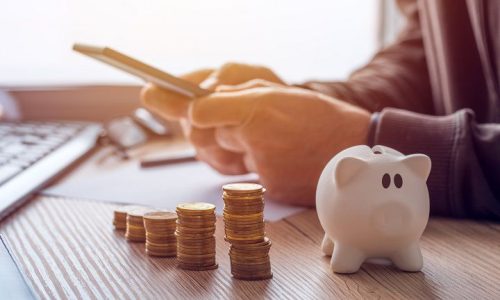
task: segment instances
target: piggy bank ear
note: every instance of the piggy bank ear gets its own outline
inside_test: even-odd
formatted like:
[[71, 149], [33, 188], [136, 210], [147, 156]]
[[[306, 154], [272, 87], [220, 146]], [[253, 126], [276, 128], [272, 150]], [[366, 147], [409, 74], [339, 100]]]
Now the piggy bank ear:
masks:
[[431, 161], [429, 157], [423, 154], [415, 154], [404, 157], [402, 161], [405, 165], [417, 175], [426, 181], [429, 175], [431, 168]]
[[352, 157], [345, 157], [338, 161], [334, 173], [335, 182], [338, 187], [342, 187], [344, 186], [359, 173], [366, 164], [364, 160], [358, 158]]

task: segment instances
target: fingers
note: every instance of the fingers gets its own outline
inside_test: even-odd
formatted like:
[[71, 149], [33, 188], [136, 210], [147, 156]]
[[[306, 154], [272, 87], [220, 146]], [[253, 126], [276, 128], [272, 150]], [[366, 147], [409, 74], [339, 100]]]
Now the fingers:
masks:
[[236, 153], [244, 153], [245, 151], [243, 144], [240, 138], [239, 128], [235, 127], [219, 127], [215, 129], [215, 139], [218, 145], [219, 145], [223, 148]]
[[218, 93], [216, 92], [205, 97], [199, 98], [192, 102], [189, 108], [188, 116], [194, 126], [202, 128], [228, 126], [235, 126], [242, 125], [253, 113], [254, 109], [261, 99], [261, 96], [268, 92], [270, 88], [263, 87], [232, 92]]
[[248, 172], [243, 161], [243, 155], [239, 153], [236, 153], [228, 151], [216, 146], [212, 146], [214, 147], [209, 147], [197, 149], [197, 155], [198, 159], [202, 160], [221, 173], [227, 175], [236, 175], [248, 173]]
[[217, 140], [216, 135], [217, 129], [212, 128], [206, 129], [201, 129], [190, 126], [190, 125], [187, 119], [182, 119], [180, 123], [183, 129], [185, 135], [190, 142], [196, 149], [198, 159], [199, 159], [207, 163], [221, 173], [230, 175], [243, 174], [248, 172], [245, 166], [242, 155], [236, 151], [231, 151], [235, 147], [230, 147], [226, 148], [224, 145], [228, 145], [228, 142], [231, 138], [231, 132], [223, 133], [223, 140], [225, 141], [222, 146]]
[[258, 171], [255, 159], [254, 159], [248, 154], [244, 154], [243, 161], [246, 168], [248, 172], [257, 173], [258, 173]]
[[204, 148], [208, 148], [216, 145], [223, 149], [233, 152], [238, 153], [243, 153], [244, 151], [243, 143], [240, 141], [239, 136], [238, 128], [223, 127], [202, 129], [194, 127], [188, 126], [189, 127], [183, 126], [185, 135], [191, 144], [198, 149]]
[[203, 148], [210, 147], [217, 144], [215, 134], [216, 130], [213, 128], [204, 129], [200, 129], [195, 127], [190, 127], [189, 131], [190, 132], [186, 134], [186, 136], [191, 144], [195, 146], [197, 148]]
[[141, 91], [141, 99], [144, 106], [165, 118], [169, 120], [176, 120], [182, 118], [186, 118], [189, 106], [191, 99], [176, 93], [170, 92], [155, 85], [148, 83]]
[[216, 87], [215, 91], [218, 92], [231, 92], [254, 88], [261, 87], [277, 87], [282, 85], [280, 84], [271, 82], [261, 79], [255, 79], [236, 85], [220, 85]]
[[[150, 83], [147, 83], [141, 91], [141, 98], [143, 105], [165, 118], [171, 120], [176, 120], [182, 118], [186, 118], [189, 105], [190, 99], [176, 93], [168, 91]], [[182, 78], [197, 84], [206, 79], [213, 71], [212, 69], [201, 69], [183, 75]]]
[[200, 85], [201, 87], [213, 90], [220, 85], [235, 85], [243, 83], [256, 78], [268, 81], [282, 84], [284, 83], [273, 71], [266, 67], [236, 63], [227, 63], [209, 75]]

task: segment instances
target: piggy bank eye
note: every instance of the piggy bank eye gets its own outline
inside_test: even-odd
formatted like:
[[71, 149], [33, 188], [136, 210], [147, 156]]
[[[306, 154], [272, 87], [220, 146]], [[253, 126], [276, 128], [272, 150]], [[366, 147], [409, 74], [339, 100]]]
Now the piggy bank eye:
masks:
[[403, 184], [403, 180], [401, 175], [400, 174], [396, 174], [394, 177], [394, 183], [397, 188], [401, 188]]
[[391, 180], [391, 178], [389, 174], [385, 173], [382, 178], [382, 186], [386, 189], [390, 186]]

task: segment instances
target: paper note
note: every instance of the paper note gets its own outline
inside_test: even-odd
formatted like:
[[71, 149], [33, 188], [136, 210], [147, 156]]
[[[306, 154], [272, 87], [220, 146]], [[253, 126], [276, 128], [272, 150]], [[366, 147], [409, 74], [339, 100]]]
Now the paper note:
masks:
[[[174, 210], [178, 202], [208, 202], [216, 205], [218, 214], [223, 210], [222, 187], [225, 183], [255, 181], [259, 178], [254, 174], [239, 176], [224, 176], [219, 174], [204, 163], [195, 161], [175, 164], [146, 169], [140, 169], [138, 160], [122, 161], [109, 156], [109, 151], [101, 151], [67, 177], [55, 185], [43, 191], [44, 195], [62, 196], [101, 201], [145, 205], [165, 209]], [[304, 208], [282, 204], [266, 198], [264, 215], [267, 221], [276, 221], [304, 210]]]

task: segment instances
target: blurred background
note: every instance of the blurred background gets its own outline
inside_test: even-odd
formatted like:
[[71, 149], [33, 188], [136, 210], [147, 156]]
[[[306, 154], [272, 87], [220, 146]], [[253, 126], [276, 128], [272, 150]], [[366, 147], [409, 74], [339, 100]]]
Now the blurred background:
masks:
[[367, 62], [378, 49], [393, 39], [401, 23], [392, 0], [310, 0], [306, 2], [295, 0], [284, 1], [258, 0], [249, 1], [217, 0], [210, 1], [132, 0], [17, 0], [2, 2], [0, 10], [0, 87], [0, 101], [14, 100], [19, 112], [8, 116], [43, 119], [57, 118], [106, 119], [110, 110], [115, 114], [124, 113], [137, 104], [140, 80], [71, 51], [72, 43], [78, 42], [109, 46], [174, 74], [179, 74], [203, 67], [216, 67], [228, 61], [235, 61], [269, 66], [290, 84], [312, 79], [333, 80], [345, 79], [353, 70]]

